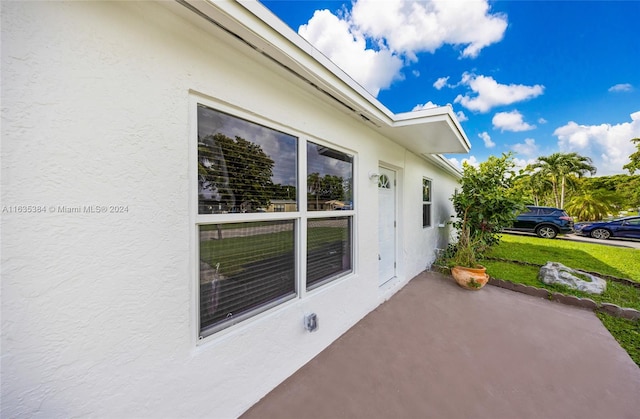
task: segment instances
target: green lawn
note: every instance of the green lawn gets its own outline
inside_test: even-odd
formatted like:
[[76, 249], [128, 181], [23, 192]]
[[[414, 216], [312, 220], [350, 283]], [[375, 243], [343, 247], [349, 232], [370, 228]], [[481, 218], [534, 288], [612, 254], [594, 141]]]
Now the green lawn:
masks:
[[[594, 272], [640, 282], [640, 250], [557, 239], [552, 240], [529, 236], [508, 235], [504, 234], [499, 245], [494, 248], [488, 256], [516, 262], [525, 262], [541, 265], [550, 261], [559, 262], [571, 268]], [[584, 298], [590, 298], [597, 302], [608, 302], [620, 306], [640, 310], [640, 289], [613, 281], [607, 280], [607, 290], [601, 295], [588, 294], [560, 286], [548, 286], [537, 279], [539, 268], [535, 266], [525, 266], [517, 263], [485, 259], [481, 263], [487, 267], [487, 271], [492, 277], [523, 284]], [[640, 367], [640, 321], [631, 321], [612, 317], [602, 313], [597, 313], [604, 325]]]
[[633, 321], [615, 317], [613, 317], [603, 313], [595, 313], [614, 337], [627, 352], [638, 366], [640, 366], [640, 321]]
[[[489, 260], [483, 260], [482, 263], [486, 268], [490, 276], [501, 279], [526, 285], [547, 289], [553, 292], [557, 292], [582, 298], [589, 298], [600, 303], [607, 302], [623, 307], [633, 308], [640, 311], [640, 289], [612, 281], [607, 281], [607, 289], [602, 295], [590, 294], [559, 285], [548, 285], [541, 282], [537, 277], [539, 268], [535, 266], [524, 266], [513, 263]], [[575, 268], [580, 268], [580, 265], [569, 266]]]
[[[282, 257], [289, 254], [293, 257], [295, 237], [294, 230], [274, 232], [268, 228], [272, 223], [252, 223], [251, 228], [266, 227], [264, 231], [249, 232], [244, 230], [235, 237], [226, 237], [220, 241], [215, 233], [209, 238], [200, 241], [200, 260], [214, 267], [219, 263], [221, 274], [228, 277], [232, 276], [244, 270], [249, 265], [272, 258]], [[307, 250], [311, 251], [329, 243], [341, 242], [346, 240], [346, 230], [342, 228], [328, 227], [313, 227], [308, 229], [308, 241]], [[222, 224], [223, 230], [228, 231], [235, 229], [246, 229], [246, 224], [239, 223], [235, 224]], [[201, 231], [216, 231], [217, 224], [202, 226]]]
[[559, 262], [570, 267], [633, 280], [640, 283], [640, 251], [636, 249], [611, 246], [581, 242], [558, 239], [549, 240], [531, 236], [521, 236], [504, 234], [500, 245], [493, 249], [490, 256], [494, 257], [540, 264], [544, 264], [550, 261]]

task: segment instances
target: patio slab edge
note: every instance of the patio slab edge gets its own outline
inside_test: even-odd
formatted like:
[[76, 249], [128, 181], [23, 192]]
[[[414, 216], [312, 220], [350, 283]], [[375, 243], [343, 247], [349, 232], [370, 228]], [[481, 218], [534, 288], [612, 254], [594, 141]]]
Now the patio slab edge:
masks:
[[[605, 313], [609, 315], [635, 321], [640, 321], [640, 311], [632, 308], [621, 307], [615, 304], [609, 303], [600, 303], [588, 298], [582, 298], [557, 292], [553, 292], [546, 289], [512, 282], [497, 278], [489, 277], [488, 284], [509, 290], [557, 302], [563, 304]], [[442, 266], [433, 265], [431, 269], [437, 272], [450, 276], [450, 269], [446, 267]], [[624, 281], [632, 282], [627, 280]]]
[[546, 289], [516, 283], [496, 278], [490, 277], [488, 284], [495, 286], [529, 295], [547, 299], [564, 304], [592, 310], [600, 311], [613, 316], [635, 321], [640, 320], [640, 311], [630, 308], [621, 307], [611, 303], [598, 303], [591, 299], [578, 297], [550, 291]]

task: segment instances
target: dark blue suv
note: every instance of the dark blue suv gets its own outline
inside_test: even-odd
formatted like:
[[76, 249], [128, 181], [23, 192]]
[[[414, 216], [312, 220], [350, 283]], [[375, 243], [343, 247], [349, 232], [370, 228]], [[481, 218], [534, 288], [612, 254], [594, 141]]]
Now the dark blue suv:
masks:
[[534, 233], [543, 238], [554, 238], [559, 234], [573, 233], [574, 229], [574, 223], [572, 218], [564, 210], [551, 207], [531, 206], [527, 206], [525, 212], [519, 214], [513, 224], [508, 230]]

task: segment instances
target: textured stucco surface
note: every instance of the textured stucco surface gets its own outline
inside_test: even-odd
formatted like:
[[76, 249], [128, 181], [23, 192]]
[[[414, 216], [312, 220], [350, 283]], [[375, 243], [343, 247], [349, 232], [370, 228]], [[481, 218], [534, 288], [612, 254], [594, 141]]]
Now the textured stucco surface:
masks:
[[[227, 36], [207, 33], [171, 11], [166, 4], [144, 2], [2, 2], [2, 206], [37, 205], [48, 208], [45, 214], [2, 214], [2, 417], [236, 417], [319, 352], [428, 265], [446, 233], [442, 228], [421, 229], [421, 180], [424, 175], [434, 180], [434, 221], [449, 217], [449, 197], [455, 182], [426, 162], [372, 132], [360, 121], [328, 105], [271, 70]], [[195, 149], [193, 104], [200, 99], [276, 125], [306, 138], [338, 145], [356, 155], [357, 214], [356, 235], [356, 273], [198, 343], [197, 338], [195, 233], [189, 162]], [[377, 283], [377, 229], [377, 188], [366, 176], [382, 161], [398, 170], [402, 179], [399, 228], [398, 278], [379, 290]], [[88, 206], [127, 206], [125, 213], [64, 213], [62, 209]], [[304, 313], [317, 312], [321, 326], [317, 333], [306, 333], [301, 326]]]

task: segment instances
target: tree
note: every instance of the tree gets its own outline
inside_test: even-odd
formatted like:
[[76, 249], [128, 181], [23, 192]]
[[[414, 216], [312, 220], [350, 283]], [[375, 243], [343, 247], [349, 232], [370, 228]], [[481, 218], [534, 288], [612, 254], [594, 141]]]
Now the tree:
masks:
[[310, 196], [311, 194], [316, 202], [316, 208], [318, 208], [319, 200], [325, 201], [332, 200], [343, 200], [347, 197], [345, 185], [348, 183], [342, 178], [343, 177], [327, 174], [321, 177], [319, 173], [312, 173], [307, 176], [307, 185]]
[[488, 160], [480, 164], [478, 168], [465, 163], [463, 167], [463, 175], [460, 181], [460, 187], [451, 198], [458, 219], [453, 224], [458, 231], [458, 242], [453, 248], [452, 260], [465, 266], [472, 267], [475, 262], [475, 258], [499, 242], [499, 234], [502, 229], [511, 225], [515, 216], [515, 212], [523, 208], [521, 197], [513, 193], [512, 189], [516, 176], [512, 154], [508, 153], [500, 157], [490, 156]]
[[582, 156], [574, 152], [575, 153], [555, 153], [549, 156], [539, 157], [535, 163], [529, 167], [533, 170], [538, 169], [544, 176], [548, 177], [552, 184], [553, 195], [554, 195], [556, 207], [563, 208], [566, 190], [567, 176], [574, 175], [580, 177], [588, 172], [592, 175], [596, 173], [596, 168], [592, 164], [592, 160], [588, 157]]
[[315, 172], [307, 175], [307, 186], [309, 194], [313, 195], [315, 199], [316, 204], [315, 209], [319, 209], [319, 200], [321, 192], [322, 186], [322, 179], [319, 173]]
[[219, 133], [214, 135], [210, 135], [200, 140], [198, 150], [200, 195], [202, 199], [218, 202], [224, 211], [252, 211], [259, 208], [268, 206], [275, 193], [275, 188], [272, 181], [274, 162], [262, 149], [260, 145], [246, 140], [238, 136], [233, 139]]
[[581, 221], [589, 221], [602, 220], [610, 214], [615, 214], [617, 210], [615, 193], [603, 190], [595, 190], [597, 191], [584, 193], [574, 197], [567, 203], [566, 210], [572, 216]]
[[536, 171], [529, 174], [522, 174], [516, 178], [514, 185], [514, 189], [520, 192], [520, 193], [525, 199], [526, 203], [532, 204], [536, 206], [545, 205], [552, 191], [552, 185], [549, 179], [543, 175], [542, 171]]
[[600, 191], [609, 192], [616, 197], [615, 202], [616, 210], [612, 214], [616, 214], [621, 210], [635, 209], [640, 208], [640, 175], [634, 175], [620, 174], [618, 175], [605, 176], [589, 178], [585, 178], [581, 180], [581, 188], [585, 191]]
[[640, 171], [640, 138], [634, 138], [629, 141], [636, 144], [637, 151], [630, 155], [630, 162], [622, 167], [628, 170], [632, 176], [636, 170]]

